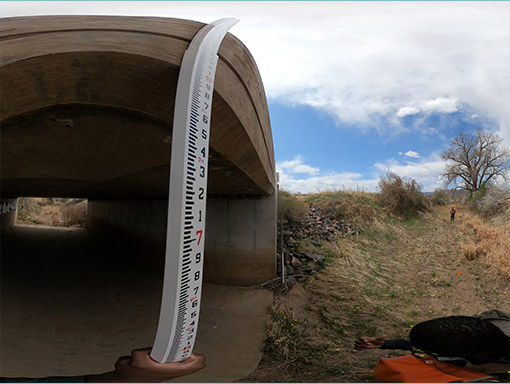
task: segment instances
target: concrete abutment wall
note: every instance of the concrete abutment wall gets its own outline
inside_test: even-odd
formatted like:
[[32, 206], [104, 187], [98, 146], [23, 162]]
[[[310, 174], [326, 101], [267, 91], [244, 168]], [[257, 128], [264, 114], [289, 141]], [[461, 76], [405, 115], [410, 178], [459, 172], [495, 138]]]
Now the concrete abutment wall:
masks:
[[219, 284], [246, 285], [246, 286], [258, 284], [273, 279], [276, 275], [276, 193], [266, 197], [233, 199], [221, 198], [208, 199], [207, 206], [205, 256], [204, 274], [206, 281]]
[[11, 228], [15, 225], [17, 216], [17, 212], [18, 198], [6, 198], [2, 197], [0, 201], [0, 225], [2, 231]]
[[[217, 284], [250, 286], [261, 283], [276, 277], [276, 209], [275, 194], [265, 197], [243, 198], [223, 198], [209, 197], [207, 203], [205, 250], [204, 281]], [[128, 256], [145, 258], [151, 265], [161, 266], [164, 262], [166, 239], [167, 215], [167, 199], [149, 199], [145, 200], [88, 200], [88, 227], [103, 236]]]

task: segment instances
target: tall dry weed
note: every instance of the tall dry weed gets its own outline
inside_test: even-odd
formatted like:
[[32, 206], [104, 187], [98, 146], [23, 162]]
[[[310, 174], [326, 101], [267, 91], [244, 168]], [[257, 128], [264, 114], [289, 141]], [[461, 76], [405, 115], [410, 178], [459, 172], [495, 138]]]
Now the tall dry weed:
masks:
[[87, 201], [83, 201], [77, 204], [66, 204], [60, 207], [62, 218], [62, 225], [65, 226], [73, 226], [71, 225], [85, 226], [87, 218]]
[[30, 198], [24, 197], [19, 199], [18, 218], [18, 222], [23, 223], [35, 224], [53, 226], [62, 226], [66, 227], [73, 226], [80, 226], [84, 227], [86, 225], [87, 205], [87, 200], [81, 201], [77, 199], [41, 198]]
[[425, 196], [421, 193], [421, 188], [417, 181], [411, 178], [400, 177], [400, 176], [389, 171], [385, 177], [380, 177], [379, 184], [380, 193], [379, 196], [380, 204], [388, 209], [391, 213], [405, 217], [410, 217], [416, 215], [420, 212], [426, 211], [429, 207], [429, 203]]
[[510, 234], [503, 229], [495, 228], [478, 217], [466, 213], [461, 228], [466, 232], [472, 236], [471, 242], [463, 246], [462, 250], [465, 257], [471, 260], [475, 259], [479, 259], [486, 264], [492, 267], [502, 275], [510, 278]]

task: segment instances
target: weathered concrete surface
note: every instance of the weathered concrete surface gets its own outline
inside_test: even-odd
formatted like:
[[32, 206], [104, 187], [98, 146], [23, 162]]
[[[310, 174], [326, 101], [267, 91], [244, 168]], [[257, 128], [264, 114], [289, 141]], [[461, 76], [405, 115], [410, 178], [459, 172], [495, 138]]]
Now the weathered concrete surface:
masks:
[[[86, 230], [49, 229], [19, 226], [2, 234], [1, 249], [0, 303], [1, 307], [0, 360], [0, 375], [37, 377], [53, 375], [74, 375], [110, 371], [118, 357], [129, 354], [131, 350], [152, 345], [156, 332], [163, 278], [144, 268], [140, 261], [129, 259], [108, 246]], [[249, 374], [259, 362], [266, 310], [271, 303], [272, 293], [268, 291], [205, 284], [199, 329], [195, 351], [207, 356], [207, 369], [185, 379], [193, 382], [232, 382]]]
[[18, 201], [17, 198], [11, 198], [1, 197], [0, 202], [0, 227], [2, 231], [7, 230], [14, 227], [16, 222]]
[[276, 276], [276, 264], [275, 260], [276, 250], [275, 238], [276, 206], [276, 193], [270, 196], [248, 199], [230, 199], [212, 198], [208, 199], [207, 215], [206, 219], [207, 227], [205, 250], [206, 260], [204, 266], [204, 275], [210, 282], [217, 283], [239, 285], [252, 285], [259, 284]]
[[[175, 92], [181, 59], [191, 40], [203, 24], [192, 21], [158, 18], [89, 16], [47, 16], [3, 19], [0, 34], [0, 75], [2, 79], [0, 104], [1, 134], [1, 192], [3, 196], [55, 196], [101, 198], [155, 197], [167, 195], [171, 137]], [[211, 121], [211, 153], [209, 194], [271, 195], [275, 189], [275, 170], [272, 138], [266, 99], [259, 73], [251, 55], [241, 42], [229, 34], [222, 43], [219, 54]]]
[[[266, 197], [227, 199], [209, 197], [207, 203], [204, 272], [204, 281], [219, 284], [251, 286], [269, 280], [276, 275], [275, 258], [276, 251], [275, 238], [276, 203], [274, 194]], [[88, 200], [88, 228], [104, 234], [109, 242], [125, 254], [135, 257], [143, 254], [146, 262], [156, 266], [164, 266], [167, 216], [168, 201], [160, 199], [149, 199], [145, 200]]]

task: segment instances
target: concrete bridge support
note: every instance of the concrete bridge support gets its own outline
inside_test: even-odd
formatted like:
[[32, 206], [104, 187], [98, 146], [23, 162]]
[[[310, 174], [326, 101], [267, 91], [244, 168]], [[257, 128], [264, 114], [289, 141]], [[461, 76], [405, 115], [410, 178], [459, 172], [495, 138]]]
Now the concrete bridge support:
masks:
[[236, 199], [222, 198], [213, 198], [208, 200], [207, 219], [207, 234], [205, 246], [206, 261], [204, 267], [204, 276], [207, 281], [218, 284], [247, 285], [259, 284], [272, 278], [276, 275], [275, 257], [276, 253], [276, 194], [265, 197]]
[[8, 198], [2, 197], [0, 200], [0, 218], [1, 230], [3, 231], [13, 227], [16, 222], [17, 212], [18, 198]]
[[[37, 377], [109, 371], [118, 357], [154, 341], [161, 299], [165, 246], [173, 116], [177, 81], [182, 57], [202, 23], [166, 18], [82, 16], [49, 16], [2, 19], [0, 34], [0, 157], [0, 196], [11, 198], [3, 201], [0, 282], [2, 314], [0, 344], [2, 376]], [[193, 382], [231, 382], [240, 380], [258, 365], [267, 311], [272, 299], [272, 291], [240, 287], [259, 284], [276, 276], [276, 179], [271, 127], [263, 85], [255, 62], [244, 45], [229, 33], [220, 46], [211, 114], [204, 276], [205, 282], [196, 352], [207, 355], [207, 369], [184, 379]], [[11, 209], [17, 197], [87, 197], [90, 229], [56, 229], [16, 226], [11, 230], [17, 212]]]
[[[89, 231], [27, 227], [3, 228], [13, 225], [14, 210], [2, 215], [2, 253], [1, 284], [2, 328], [0, 344], [2, 375], [23, 377], [103, 372], [110, 369], [116, 358], [133, 348], [150, 345], [154, 338], [160, 303], [163, 268], [145, 271], [144, 265], [160, 265], [164, 259], [173, 116], [176, 87], [182, 56], [203, 23], [186, 20], [160, 18], [85, 16], [52, 16], [3, 19], [0, 34], [0, 105], [1, 141], [0, 195], [4, 197], [73, 197], [89, 199]], [[271, 303], [272, 291], [241, 288], [232, 285], [252, 286], [276, 277], [276, 177], [270, 121], [263, 85], [255, 62], [244, 45], [229, 33], [220, 46], [211, 117], [204, 276], [206, 283], [196, 352], [208, 355], [208, 367], [198, 376], [187, 378], [192, 382], [222, 382], [240, 380], [258, 364], [267, 308]], [[105, 245], [100, 237], [105, 238], [119, 250]]]
[[[204, 280], [211, 283], [233, 285], [255, 285], [270, 279], [275, 275], [275, 232], [274, 223], [276, 219], [275, 194], [267, 197], [249, 198], [219, 198], [209, 197], [207, 203]], [[88, 200], [88, 228], [108, 236], [108, 240], [127, 255], [135, 256], [142, 255], [150, 266], [161, 267], [164, 262], [168, 200], [160, 199], [147, 199], [145, 200]]]
[[[51, 16], [3, 19], [0, 33], [1, 119], [1, 196], [76, 197], [89, 198], [89, 227], [105, 234], [132, 253], [136, 252], [157, 263], [164, 253], [173, 113], [176, 86], [182, 57], [191, 40], [203, 24], [192, 21], [173, 19], [126, 17]], [[208, 281], [224, 284], [253, 285], [275, 277], [276, 241], [276, 188], [273, 146], [267, 103], [258, 69], [246, 47], [229, 33], [220, 46], [211, 117], [205, 274]], [[12, 225], [11, 214], [5, 225]]]

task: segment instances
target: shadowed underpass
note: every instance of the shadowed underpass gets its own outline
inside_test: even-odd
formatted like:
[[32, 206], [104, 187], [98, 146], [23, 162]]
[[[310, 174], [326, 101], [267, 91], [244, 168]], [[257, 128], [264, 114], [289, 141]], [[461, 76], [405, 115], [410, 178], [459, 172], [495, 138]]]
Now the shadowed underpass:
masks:
[[[1, 117], [1, 192], [2, 213], [1, 370], [1, 376], [73, 375], [111, 370], [118, 356], [129, 354], [132, 349], [150, 346], [154, 341], [159, 314], [167, 232], [168, 190], [176, 88], [183, 56], [195, 34], [205, 25], [194, 21], [165, 18], [86, 16], [46, 16], [3, 19], [0, 35]], [[248, 288], [276, 277], [276, 176], [271, 128], [264, 88], [255, 62], [246, 47], [230, 33], [221, 44], [216, 72], [208, 151], [208, 175], [206, 229], [204, 245], [204, 285], [198, 334], [194, 352], [207, 355], [207, 368], [184, 380], [196, 381], [235, 381], [250, 373], [258, 363], [267, 307], [271, 304], [272, 293]], [[15, 226], [19, 196], [88, 198], [87, 230], [68, 230]]]
[[[143, 265], [143, 258], [130, 259], [86, 229], [58, 229], [36, 226], [17, 226], [1, 233], [1, 321], [2, 327], [0, 347], [2, 376], [27, 376], [72, 375], [110, 371], [117, 358], [130, 353], [131, 349], [151, 346], [154, 339], [159, 313], [162, 277], [158, 270]], [[196, 352], [207, 355], [208, 368], [188, 378], [191, 381], [231, 381], [241, 378], [255, 368], [260, 358], [259, 347], [265, 320], [265, 308], [272, 292], [206, 284], [204, 288], [204, 298]], [[240, 366], [225, 365], [235, 357]], [[222, 308], [216, 307], [221, 300]]]
[[2, 233], [1, 303], [2, 307], [2, 376], [25, 374], [36, 376], [78, 374], [98, 370], [109, 370], [118, 356], [128, 354], [132, 348], [151, 345], [157, 323], [162, 280], [159, 276], [144, 269], [134, 261], [127, 259], [85, 229], [71, 230], [18, 226]]

